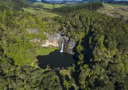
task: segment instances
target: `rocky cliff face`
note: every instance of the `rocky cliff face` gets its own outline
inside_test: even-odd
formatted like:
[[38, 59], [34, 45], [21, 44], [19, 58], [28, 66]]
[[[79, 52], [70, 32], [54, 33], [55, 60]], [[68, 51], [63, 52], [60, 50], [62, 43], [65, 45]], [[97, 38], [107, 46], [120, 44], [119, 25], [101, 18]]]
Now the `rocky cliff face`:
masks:
[[46, 34], [47, 39], [42, 41], [40, 40], [42, 39], [32, 39], [31, 42], [34, 42], [38, 44], [39, 43], [41, 43], [41, 46], [44, 47], [52, 46], [55, 47], [61, 47], [62, 43], [62, 40], [64, 37], [65, 41], [65, 45], [64, 43], [65, 50], [63, 50], [70, 54], [74, 54], [73, 51], [74, 45], [75, 47], [75, 42], [73, 40], [69, 40], [69, 38], [65, 36], [61, 36], [60, 34], [51, 35], [48, 33], [44, 32], [44, 34]]
[[56, 34], [53, 36], [48, 33], [44, 32], [45, 35], [46, 33], [47, 40], [42, 41], [42, 45], [40, 46], [45, 47], [51, 46], [58, 47], [59, 47], [59, 41], [64, 37], [62, 37], [58, 34]]
[[73, 49], [76, 43], [74, 42], [70, 42], [72, 41], [68, 42], [67, 48], [67, 52], [71, 54], [74, 54]]
[[69, 40], [69, 38], [65, 36], [61, 36], [60, 34], [56, 34], [53, 36], [48, 33], [44, 32], [46, 34], [47, 40], [43, 41], [41, 46], [43, 47], [52, 46], [57, 47], [61, 47], [62, 40], [64, 37], [65, 41], [65, 45], [64, 43], [65, 51], [70, 54], [74, 54], [73, 51], [73, 49], [75, 45], [76, 44], [74, 40]]

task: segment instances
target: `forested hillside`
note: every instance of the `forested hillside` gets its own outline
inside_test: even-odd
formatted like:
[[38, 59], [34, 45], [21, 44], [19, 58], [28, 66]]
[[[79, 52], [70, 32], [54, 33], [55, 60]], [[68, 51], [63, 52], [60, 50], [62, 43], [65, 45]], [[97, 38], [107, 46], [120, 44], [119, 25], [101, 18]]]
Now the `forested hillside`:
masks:
[[66, 15], [58, 21], [67, 29], [64, 33], [67, 36], [78, 41], [74, 50], [79, 59], [76, 65], [75, 71], [76, 75], [75, 77], [77, 82], [78, 86], [80, 86], [80, 89], [87, 89], [112, 90], [127, 90], [128, 76], [128, 49], [128, 23], [124, 22], [119, 19], [113, 18], [99, 13], [95, 11], [91, 11], [84, 9], [80, 9], [82, 10], [76, 10], [75, 12], [71, 12]]
[[127, 88], [128, 79], [127, 75], [128, 71], [128, 45], [128, 24], [118, 19], [116, 19], [94, 12], [89, 11], [83, 12], [83, 10], [79, 11], [77, 11], [73, 13], [69, 13], [66, 17], [66, 18], [63, 22], [67, 28], [68, 30], [64, 33], [68, 36], [73, 39], [75, 39], [79, 42], [76, 46], [75, 51], [79, 56], [79, 60], [78, 60], [76, 68], [77, 72], [73, 73], [77, 73], [75, 78], [77, 78], [78, 82], [78, 84], [82, 90], [83, 89], [87, 88], [88, 89], [95, 89], [112, 90], [114, 89], [119, 90], [121, 89], [126, 90], [128, 87]]
[[30, 4], [24, 0], [0, 0], [0, 4], [1, 10], [3, 7], [3, 9], [7, 8], [5, 9], [11, 9], [18, 10], [22, 7], [26, 7]]
[[[94, 2], [87, 4], [82, 5], [78, 5], [71, 7], [62, 7], [58, 9], [54, 9], [54, 12], [59, 13], [61, 16], [56, 16], [52, 18], [45, 17], [41, 18], [34, 14], [29, 13], [24, 11], [21, 7], [27, 7], [28, 3], [26, 2], [22, 3], [22, 6], [17, 5], [14, 3], [20, 3], [24, 0], [11, 0], [10, 2], [6, 2], [9, 0], [3, 0], [0, 4], [0, 90], [17, 89], [15, 90], [25, 89], [30, 90], [34, 89], [41, 90], [95, 90], [128, 90], [128, 23], [120, 19], [114, 18], [100, 13], [95, 10], [103, 6], [101, 2]], [[49, 66], [45, 69], [41, 69], [38, 65], [38, 61], [36, 57], [37, 55], [37, 51], [41, 49], [42, 51], [45, 50], [41, 48], [41, 42], [32, 42], [33, 39], [45, 40], [47, 36], [43, 33], [46, 32], [52, 35], [60, 32], [71, 40], [75, 40], [76, 44], [73, 50], [75, 54], [73, 56], [77, 58], [76, 63], [66, 69], [59, 70], [55, 69], [51, 70]], [[12, 6], [8, 7], [9, 3]]]
[[[16, 4], [16, 1], [14, 0], [11, 2], [12, 1], [8, 2], [4, 1], [1, 3], [0, 2], [1, 7], [0, 14], [0, 90], [6, 89], [4, 90], [11, 89], [28, 89], [32, 88], [43, 89], [48, 89], [53, 90], [58, 88], [61, 89], [60, 80], [59, 82], [58, 76], [56, 76], [55, 72], [48, 72], [44, 70], [41, 70], [38, 66], [36, 56], [36, 51], [38, 51], [40, 47], [40, 43], [30, 42], [31, 40], [35, 39], [39, 39], [43, 40], [46, 39], [46, 35], [42, 33], [47, 32], [51, 33], [53, 32], [48, 32], [51, 30], [49, 26], [51, 22], [53, 27], [52, 28], [54, 32], [54, 28], [55, 29], [53, 25], [55, 24], [57, 25], [54, 21], [50, 22], [43, 21], [41, 20], [37, 17], [29, 13], [27, 13], [23, 12], [22, 7], [20, 6], [13, 7], [14, 1]], [[9, 6], [5, 6], [5, 4], [9, 4], [13, 6]], [[19, 2], [17, 3], [20, 3], [20, 0], [18, 0]]]

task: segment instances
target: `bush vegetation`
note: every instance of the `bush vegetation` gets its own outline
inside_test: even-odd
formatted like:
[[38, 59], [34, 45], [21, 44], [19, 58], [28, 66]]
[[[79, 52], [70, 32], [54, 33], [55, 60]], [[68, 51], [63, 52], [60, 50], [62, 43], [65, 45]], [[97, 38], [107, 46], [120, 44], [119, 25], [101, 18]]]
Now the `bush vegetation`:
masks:
[[[85, 90], [93, 90], [97, 89], [102, 90], [127, 90], [128, 86], [128, 38], [128, 23], [119, 19], [110, 17], [103, 14], [97, 12], [94, 7], [100, 8], [102, 5], [102, 3], [98, 2], [89, 3], [84, 6], [83, 5], [79, 5], [71, 7], [68, 7], [57, 9], [54, 11], [61, 13], [61, 17], [57, 16], [53, 18], [45, 18], [41, 19], [35, 15], [31, 14], [32, 13], [27, 13], [22, 10], [23, 6], [26, 6], [26, 3], [22, 3], [21, 6], [14, 7], [13, 3], [19, 3], [24, 0], [10, 0], [9, 4], [13, 6], [9, 7], [4, 5], [9, 1], [7, 0], [0, 2], [0, 61], [0, 90], [7, 89], [32, 89], [55, 90], [70, 89], [72, 90], [76, 89]], [[44, 52], [48, 53], [48, 51], [53, 51], [51, 50], [56, 48], [41, 48], [40, 43], [31, 42], [32, 39], [37, 39], [44, 40], [46, 39], [45, 32], [52, 34], [58, 33], [60, 30], [63, 34], [76, 42], [76, 46], [74, 48], [75, 55], [78, 59], [75, 64], [72, 65], [67, 72], [56, 70], [50, 70], [49, 67], [46, 69], [41, 69], [37, 64], [36, 55]], [[37, 31], [33, 33], [28, 31], [33, 29]], [[62, 15], [62, 13], [66, 13], [66, 15]], [[77, 8], [72, 10], [73, 7]], [[64, 8], [64, 12], [61, 11]], [[17, 11], [15, 8], [17, 7]]]

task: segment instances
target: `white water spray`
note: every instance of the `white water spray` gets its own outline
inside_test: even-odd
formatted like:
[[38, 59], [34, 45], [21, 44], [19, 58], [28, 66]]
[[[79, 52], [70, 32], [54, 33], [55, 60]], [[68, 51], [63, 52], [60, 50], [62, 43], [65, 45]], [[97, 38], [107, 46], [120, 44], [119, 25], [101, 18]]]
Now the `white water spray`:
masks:
[[60, 52], [63, 53], [64, 43], [64, 39], [63, 39], [61, 48]]

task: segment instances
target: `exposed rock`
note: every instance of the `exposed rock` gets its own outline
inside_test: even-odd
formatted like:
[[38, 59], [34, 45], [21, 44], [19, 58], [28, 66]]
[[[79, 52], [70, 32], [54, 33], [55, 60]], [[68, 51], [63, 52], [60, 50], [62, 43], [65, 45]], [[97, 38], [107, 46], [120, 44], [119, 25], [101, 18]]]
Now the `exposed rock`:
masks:
[[31, 42], [35, 42], [38, 46], [41, 41], [41, 39], [33, 39], [31, 40], [29, 41]]
[[62, 39], [64, 38], [65, 40], [65, 44], [64, 44], [66, 52], [70, 54], [74, 54], [73, 51], [73, 49], [75, 45], [76, 44], [74, 40], [70, 40], [69, 42], [69, 38], [65, 36], [61, 36], [60, 34], [49, 35], [51, 34], [44, 32], [44, 34], [46, 34], [47, 39], [42, 41], [40, 40], [42, 39], [33, 39], [29, 41], [37, 43], [38, 46], [40, 42], [41, 44], [42, 42], [41, 46], [44, 47], [52, 46], [55, 47], [61, 47], [62, 43]]
[[63, 39], [62, 38], [59, 34], [56, 34], [53, 36], [48, 33], [44, 32], [45, 35], [46, 33], [47, 40], [43, 41], [42, 40], [42, 45], [40, 46], [45, 47], [50, 46], [59, 47], [59, 40]]
[[66, 31], [66, 27], [63, 27], [63, 30]]
[[31, 29], [27, 28], [28, 33], [30, 34], [34, 33], [38, 33], [39, 29], [38, 28], [34, 29]]
[[65, 36], [62, 37], [68, 42], [69, 40], [69, 38]]
[[29, 41], [32, 42], [38, 43], [42, 40], [40, 39], [33, 39]]
[[47, 40], [43, 41], [42, 40], [42, 45], [40, 46], [44, 47], [51, 46], [57, 47], [61, 47], [62, 39], [64, 38], [66, 42], [65, 41], [65, 46], [66, 48], [65, 47], [66, 52], [70, 54], [74, 54], [73, 51], [73, 49], [75, 45], [76, 44], [74, 40], [70, 40], [69, 42], [69, 38], [65, 36], [61, 36], [60, 34], [56, 34], [53, 36], [48, 33], [44, 32], [45, 35], [46, 33]]
[[14, 31], [10, 31], [9, 34], [13, 34]]
[[74, 54], [73, 49], [76, 43], [74, 42], [70, 42], [72, 41], [68, 42], [67, 48], [67, 52], [71, 54]]
[[46, 42], [40, 46], [44, 47], [50, 46], [59, 47], [58, 41], [56, 40], [50, 41], [52, 40], [46, 40], [42, 42]]
[[45, 35], [46, 33], [46, 37], [49, 39], [53, 39], [58, 40], [61, 38], [63, 38], [58, 34], [56, 34], [53, 36], [48, 33], [44, 32]]

